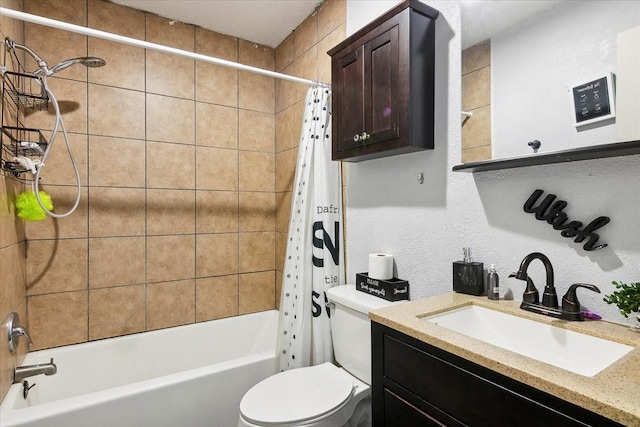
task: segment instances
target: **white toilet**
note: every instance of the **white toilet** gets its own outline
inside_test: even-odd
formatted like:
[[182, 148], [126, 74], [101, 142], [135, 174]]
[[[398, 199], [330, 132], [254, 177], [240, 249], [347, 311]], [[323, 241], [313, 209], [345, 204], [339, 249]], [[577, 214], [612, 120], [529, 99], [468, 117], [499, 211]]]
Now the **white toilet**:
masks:
[[387, 301], [356, 290], [354, 285], [345, 285], [331, 288], [326, 292], [328, 300], [332, 304], [331, 317], [332, 338], [336, 362], [342, 367], [329, 363], [281, 372], [262, 381], [250, 389], [244, 396], [240, 404], [239, 427], [366, 427], [371, 425], [370, 385], [371, 381], [371, 360], [369, 311], [393, 304]]

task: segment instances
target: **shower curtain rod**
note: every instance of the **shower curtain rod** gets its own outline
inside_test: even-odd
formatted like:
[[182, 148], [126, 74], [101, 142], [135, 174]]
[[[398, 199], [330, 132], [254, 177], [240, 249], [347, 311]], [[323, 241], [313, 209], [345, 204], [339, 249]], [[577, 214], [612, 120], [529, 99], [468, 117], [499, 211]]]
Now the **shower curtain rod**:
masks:
[[89, 28], [56, 20], [26, 13], [7, 8], [0, 7], [0, 14], [11, 18], [77, 33], [133, 46], [189, 58], [218, 65], [255, 73], [299, 83], [330, 88], [330, 84], [297, 77], [289, 75], [242, 64], [222, 59], [200, 54], [149, 42], [139, 40], [99, 30]]

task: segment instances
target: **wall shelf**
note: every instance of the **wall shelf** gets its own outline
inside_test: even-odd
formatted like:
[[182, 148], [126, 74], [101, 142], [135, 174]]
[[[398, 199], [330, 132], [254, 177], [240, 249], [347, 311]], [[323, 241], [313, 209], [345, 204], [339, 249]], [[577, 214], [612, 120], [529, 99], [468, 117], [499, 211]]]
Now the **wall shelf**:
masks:
[[623, 156], [640, 154], [640, 140], [599, 145], [559, 151], [548, 153], [542, 153], [502, 159], [489, 160], [465, 163], [453, 167], [451, 171], [458, 172], [480, 172], [540, 165], [588, 160], [602, 158]]

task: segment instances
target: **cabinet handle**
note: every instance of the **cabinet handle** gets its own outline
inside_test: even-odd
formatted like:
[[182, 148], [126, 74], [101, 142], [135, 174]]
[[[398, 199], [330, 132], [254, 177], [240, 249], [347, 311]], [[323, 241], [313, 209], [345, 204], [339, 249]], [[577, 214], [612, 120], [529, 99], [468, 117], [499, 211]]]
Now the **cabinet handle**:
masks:
[[371, 135], [365, 132], [364, 132], [360, 135], [356, 134], [353, 136], [353, 140], [356, 142], [360, 141], [364, 143], [365, 141], [370, 139], [371, 137]]

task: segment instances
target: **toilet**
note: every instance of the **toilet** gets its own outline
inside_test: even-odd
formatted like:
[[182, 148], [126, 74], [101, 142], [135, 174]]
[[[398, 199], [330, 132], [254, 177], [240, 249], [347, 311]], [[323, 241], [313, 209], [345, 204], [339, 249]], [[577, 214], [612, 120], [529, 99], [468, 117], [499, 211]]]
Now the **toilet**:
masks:
[[371, 373], [370, 323], [368, 312], [394, 303], [356, 290], [354, 285], [335, 286], [326, 291], [326, 295], [331, 305], [331, 328], [335, 358], [338, 366], [328, 362], [314, 366], [294, 369], [278, 373], [262, 381], [250, 389], [241, 400], [238, 427], [371, 427], [371, 404], [370, 395]]

